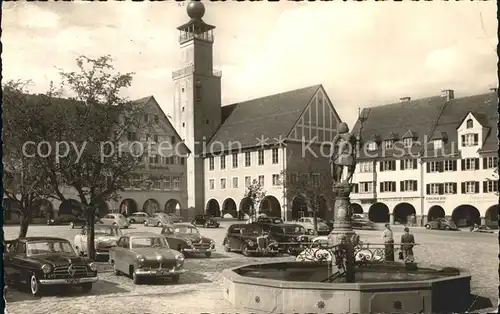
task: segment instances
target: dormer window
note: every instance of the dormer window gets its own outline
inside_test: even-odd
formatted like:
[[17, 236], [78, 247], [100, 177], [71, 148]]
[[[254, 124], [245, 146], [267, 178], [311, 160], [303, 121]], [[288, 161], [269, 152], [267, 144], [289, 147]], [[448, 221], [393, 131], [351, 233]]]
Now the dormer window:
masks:
[[367, 148], [370, 152], [371, 151], [377, 150], [377, 143], [375, 142], [369, 142], [367, 146]]
[[405, 148], [408, 148], [412, 147], [413, 143], [413, 139], [411, 138], [404, 138], [403, 140], [403, 144]]
[[433, 146], [434, 150], [438, 149], [442, 149], [443, 145], [443, 140], [441, 139], [435, 139], [437, 140], [433, 140]]
[[394, 144], [393, 140], [385, 140], [384, 143], [384, 148], [387, 149], [391, 149], [393, 148], [393, 144]]
[[468, 129], [473, 128], [473, 121], [472, 119], [468, 119], [466, 122], [466, 128]]
[[471, 134], [466, 134], [461, 136], [462, 143], [462, 147], [466, 147], [477, 146], [479, 137], [477, 133], [469, 133]]

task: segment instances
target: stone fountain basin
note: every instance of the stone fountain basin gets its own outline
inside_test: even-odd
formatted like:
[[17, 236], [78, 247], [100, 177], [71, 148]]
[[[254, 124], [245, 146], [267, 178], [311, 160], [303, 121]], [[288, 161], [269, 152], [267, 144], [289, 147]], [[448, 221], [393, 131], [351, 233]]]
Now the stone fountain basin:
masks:
[[356, 283], [343, 283], [341, 278], [331, 283], [321, 281], [337, 270], [328, 269], [328, 265], [325, 263], [295, 262], [272, 262], [248, 264], [223, 271], [223, 295], [235, 308], [264, 313], [395, 313], [423, 313], [464, 312], [470, 303], [470, 273], [464, 269], [442, 267], [433, 265], [419, 266], [415, 269], [409, 269], [404, 263], [394, 262], [375, 262], [356, 267]]

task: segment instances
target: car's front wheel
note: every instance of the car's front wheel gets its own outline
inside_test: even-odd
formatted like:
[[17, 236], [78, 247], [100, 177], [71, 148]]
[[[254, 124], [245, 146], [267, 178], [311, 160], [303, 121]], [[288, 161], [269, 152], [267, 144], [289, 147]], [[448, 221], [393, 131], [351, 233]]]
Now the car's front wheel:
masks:
[[426, 224], [425, 227], [427, 229], [431, 229], [431, 226], [428, 224]]
[[72, 223], [71, 221], [69, 225], [71, 229], [73, 229], [75, 225], [74, 225], [73, 221]]
[[251, 256], [251, 252], [249, 251], [248, 244], [247, 245], [246, 243], [242, 245], [242, 253], [244, 256], [249, 257]]
[[450, 227], [449, 226], [445, 226], [444, 229], [446, 230], [450, 230]]
[[92, 290], [93, 284], [91, 283], [85, 283], [81, 285], [82, 292], [84, 293], [88, 293]]
[[157, 227], [162, 227], [162, 223], [160, 222], [158, 222], [157, 225]]
[[180, 278], [180, 277], [179, 275], [175, 275], [171, 277], [172, 282], [175, 284], [177, 284], [179, 282]]
[[207, 258], [211, 257], [211, 252], [206, 252], [205, 255]]
[[313, 229], [309, 229], [308, 232], [310, 235], [314, 235], [314, 230]]
[[31, 278], [30, 279], [30, 290], [33, 296], [39, 296], [41, 293], [41, 285], [38, 279], [35, 274], [32, 274]]
[[135, 220], [134, 219], [130, 219], [129, 222], [131, 224], [135, 223]]
[[204, 225], [204, 228], [208, 228], [208, 223], [204, 223], [203, 227]]

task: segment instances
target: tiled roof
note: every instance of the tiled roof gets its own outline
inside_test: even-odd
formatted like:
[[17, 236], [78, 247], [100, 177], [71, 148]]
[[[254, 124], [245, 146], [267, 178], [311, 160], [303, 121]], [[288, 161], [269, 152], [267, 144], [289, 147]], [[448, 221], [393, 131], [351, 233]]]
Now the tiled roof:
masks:
[[229, 147], [229, 142], [240, 143], [242, 148], [253, 147], [259, 144], [258, 138], [262, 137], [269, 139], [269, 142], [275, 142], [274, 138], [286, 137], [299, 118], [309, 102], [321, 86], [321, 84], [307, 87], [251, 100], [222, 107], [221, 125], [210, 141], [209, 145], [215, 142], [221, 143], [224, 145], [211, 145], [214, 149], [220, 146]]
[[[440, 96], [413, 100], [401, 102], [380, 106], [366, 108], [363, 113], [366, 117], [361, 136], [364, 149], [359, 150], [359, 159], [387, 156], [402, 155], [401, 151], [396, 151], [392, 149], [386, 150], [381, 142], [378, 150], [371, 152], [366, 150], [366, 143], [373, 141], [383, 141], [406, 135], [410, 129], [416, 144], [410, 149], [405, 149], [405, 154], [411, 153], [416, 155], [420, 151], [421, 147], [420, 142], [424, 142], [433, 125], [434, 119], [436, 119], [445, 102], [445, 98]], [[357, 135], [360, 125], [359, 119], [353, 128], [353, 133]]]

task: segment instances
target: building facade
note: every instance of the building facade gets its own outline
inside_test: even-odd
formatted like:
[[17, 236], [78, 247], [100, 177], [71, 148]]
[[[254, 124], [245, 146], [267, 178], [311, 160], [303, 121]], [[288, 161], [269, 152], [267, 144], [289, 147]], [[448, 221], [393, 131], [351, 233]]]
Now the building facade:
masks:
[[[416, 215], [418, 225], [425, 225], [427, 221], [440, 217], [452, 218], [460, 227], [475, 223], [484, 224], [494, 227], [498, 225], [498, 179], [496, 175], [498, 167], [497, 118], [498, 99], [496, 89], [490, 93], [460, 98], [455, 98], [453, 90], [445, 90], [442, 96], [413, 100], [404, 97], [399, 103], [365, 109], [363, 115], [367, 117], [363, 125], [359, 162], [353, 180], [355, 184], [355, 193], [350, 196], [356, 211], [367, 213], [370, 219], [377, 222], [406, 223], [409, 215]], [[359, 120], [356, 125], [359, 130], [360, 124]]]

